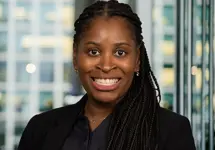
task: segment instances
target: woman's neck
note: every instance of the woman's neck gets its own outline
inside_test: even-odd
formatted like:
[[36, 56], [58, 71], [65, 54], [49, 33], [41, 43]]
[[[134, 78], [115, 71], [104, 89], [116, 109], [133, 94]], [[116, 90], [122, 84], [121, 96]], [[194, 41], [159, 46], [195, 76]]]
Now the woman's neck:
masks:
[[85, 106], [85, 115], [89, 117], [98, 118], [98, 119], [100, 118], [104, 118], [108, 116], [110, 114], [111, 114], [115, 106], [115, 104], [105, 103], [99, 102], [95, 100], [92, 100], [88, 99]]

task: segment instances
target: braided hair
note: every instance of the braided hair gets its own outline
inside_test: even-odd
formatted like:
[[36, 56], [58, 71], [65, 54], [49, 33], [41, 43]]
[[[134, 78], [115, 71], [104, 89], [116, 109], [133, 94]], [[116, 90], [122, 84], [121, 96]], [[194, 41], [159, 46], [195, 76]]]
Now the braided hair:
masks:
[[159, 102], [161, 98], [159, 86], [157, 81], [151, 69], [145, 46], [143, 40], [142, 34], [141, 22], [137, 14], [132, 11], [131, 7], [127, 4], [117, 2], [117, 1], [112, 0], [110, 1], [98, 1], [86, 8], [76, 21], [74, 25], [75, 27], [74, 44], [77, 44], [81, 37], [84, 33], [89, 25], [90, 21], [96, 17], [101, 16], [108, 17], [117, 16], [125, 18], [130, 25], [135, 37], [136, 43], [139, 47], [140, 51], [140, 65], [139, 76], [134, 76], [132, 83], [130, 87], [125, 95], [121, 101], [114, 110], [112, 119], [111, 120], [109, 128], [109, 134], [108, 139], [107, 150], [153, 150], [158, 149], [158, 135], [159, 131], [158, 122], [158, 116]]

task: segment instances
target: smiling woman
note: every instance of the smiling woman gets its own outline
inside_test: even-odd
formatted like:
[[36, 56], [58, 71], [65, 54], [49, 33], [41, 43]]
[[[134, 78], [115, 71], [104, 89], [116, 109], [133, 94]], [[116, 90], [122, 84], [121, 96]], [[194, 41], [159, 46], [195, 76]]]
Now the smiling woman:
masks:
[[190, 126], [188, 119], [184, 117], [164, 109], [159, 106], [160, 94], [159, 86], [153, 73], [150, 66], [142, 35], [141, 22], [138, 16], [132, 10], [129, 5], [113, 1], [99, 1], [86, 8], [75, 23], [75, 27], [73, 61], [74, 67], [79, 76], [83, 86], [87, 93], [77, 104], [56, 109], [37, 115], [31, 119], [22, 136], [18, 150], [68, 150], [72, 149], [79, 150], [85, 149], [94, 150], [158, 150], [195, 150], [194, 142]]

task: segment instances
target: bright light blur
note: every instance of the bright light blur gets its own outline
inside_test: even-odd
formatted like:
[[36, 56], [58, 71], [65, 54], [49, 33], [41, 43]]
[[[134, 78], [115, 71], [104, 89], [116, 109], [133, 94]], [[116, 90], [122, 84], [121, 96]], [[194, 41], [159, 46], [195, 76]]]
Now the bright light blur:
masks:
[[198, 68], [196, 66], [192, 66], [191, 73], [192, 71], [192, 75], [196, 75], [198, 71]]
[[26, 65], [26, 71], [31, 74], [35, 72], [36, 70], [36, 66], [34, 64], [30, 63]]

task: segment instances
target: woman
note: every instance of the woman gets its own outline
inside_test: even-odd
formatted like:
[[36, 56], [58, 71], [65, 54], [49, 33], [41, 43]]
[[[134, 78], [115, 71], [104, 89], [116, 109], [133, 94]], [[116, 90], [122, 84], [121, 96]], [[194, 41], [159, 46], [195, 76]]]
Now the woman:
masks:
[[73, 60], [74, 66], [87, 93], [77, 104], [56, 109], [37, 115], [30, 120], [22, 136], [18, 150], [80, 150], [84, 149], [93, 150], [158, 150], [195, 150], [194, 142], [189, 121], [184, 117], [164, 109], [159, 106], [159, 100], [161, 99], [159, 87], [151, 69], [141, 33], [141, 22], [137, 15], [132, 11], [129, 5], [113, 1], [98, 1], [85, 9], [75, 23], [74, 47]]

